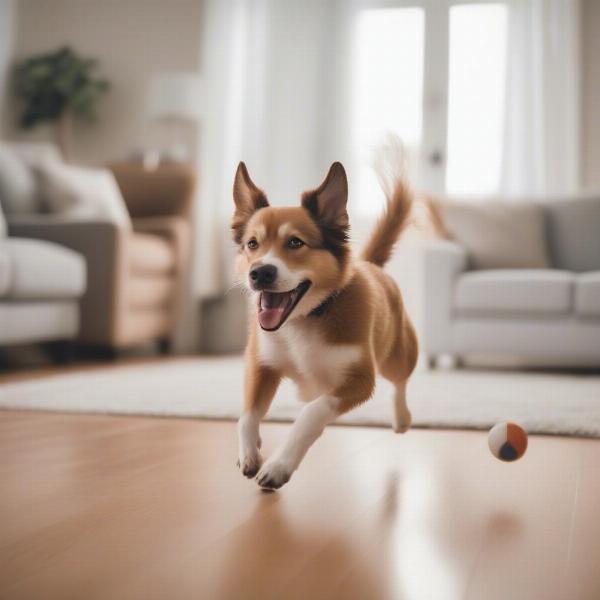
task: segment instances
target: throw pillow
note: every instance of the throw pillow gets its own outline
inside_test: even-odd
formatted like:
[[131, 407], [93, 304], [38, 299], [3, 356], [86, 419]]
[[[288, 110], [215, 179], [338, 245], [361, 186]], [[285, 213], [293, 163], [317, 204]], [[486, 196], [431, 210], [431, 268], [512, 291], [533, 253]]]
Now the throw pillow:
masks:
[[48, 162], [36, 165], [35, 169], [38, 175], [42, 203], [47, 212], [58, 213], [72, 220], [106, 220], [126, 228], [131, 229], [131, 221], [122, 195], [113, 174], [108, 169], [102, 169], [78, 167], [52, 162]]
[[600, 270], [600, 198], [597, 194], [545, 202], [543, 207], [547, 216], [547, 231], [549, 250], [555, 268], [578, 272], [595, 271]]
[[36, 213], [39, 209], [38, 193], [35, 176], [31, 170], [12, 148], [8, 144], [0, 143], [0, 201], [6, 215]]
[[10, 149], [28, 166], [32, 167], [40, 163], [44, 163], [49, 161], [54, 162], [63, 162], [60, 150], [56, 145], [48, 142], [9, 142]]
[[477, 269], [527, 268], [534, 269], [549, 268], [549, 263], [545, 235], [545, 220], [543, 208], [532, 204], [511, 204], [496, 202], [468, 203], [467, 202], [437, 202], [438, 209], [449, 237], [456, 240], [467, 249], [472, 268]]

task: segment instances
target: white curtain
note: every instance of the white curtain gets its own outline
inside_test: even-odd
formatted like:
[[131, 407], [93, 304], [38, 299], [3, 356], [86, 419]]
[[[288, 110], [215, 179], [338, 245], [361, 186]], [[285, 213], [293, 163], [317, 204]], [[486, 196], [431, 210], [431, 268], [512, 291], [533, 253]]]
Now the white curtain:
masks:
[[580, 124], [579, 77], [579, 0], [509, 0], [509, 15], [505, 141], [502, 178], [502, 193], [511, 196], [536, 195], [557, 195], [575, 192], [579, 187], [579, 130]]
[[199, 240], [196, 253], [195, 284], [197, 290], [205, 297], [221, 293], [229, 284], [233, 251], [229, 238], [228, 224], [233, 208], [231, 192], [233, 178], [238, 161], [245, 160], [254, 181], [266, 190], [272, 205], [299, 202], [300, 193], [319, 184], [331, 162], [340, 158], [334, 153], [337, 118], [335, 111], [339, 86], [336, 77], [337, 2], [333, 0], [206, 0], [204, 43], [201, 56], [202, 72], [208, 92], [205, 118], [200, 133], [200, 185], [198, 222]]

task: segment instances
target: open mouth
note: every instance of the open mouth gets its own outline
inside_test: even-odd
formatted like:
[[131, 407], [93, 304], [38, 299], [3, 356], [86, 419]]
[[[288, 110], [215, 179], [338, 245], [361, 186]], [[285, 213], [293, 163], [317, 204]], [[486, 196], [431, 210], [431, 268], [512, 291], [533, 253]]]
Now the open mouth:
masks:
[[311, 281], [305, 280], [299, 284], [296, 288], [286, 292], [277, 292], [263, 291], [260, 293], [258, 305], [258, 319], [262, 329], [268, 331], [275, 331], [284, 323], [311, 285]]

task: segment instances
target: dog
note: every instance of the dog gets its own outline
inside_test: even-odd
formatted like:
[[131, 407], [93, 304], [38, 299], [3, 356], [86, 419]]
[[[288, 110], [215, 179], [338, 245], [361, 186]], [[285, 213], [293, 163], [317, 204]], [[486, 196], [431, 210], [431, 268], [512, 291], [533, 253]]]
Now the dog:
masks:
[[[250, 295], [250, 329], [245, 358], [245, 393], [243, 411], [238, 423], [239, 450], [238, 465], [244, 476], [255, 479], [261, 488], [274, 490], [287, 483], [311, 446], [335, 418], [372, 397], [377, 372], [395, 385], [393, 424], [395, 432], [407, 432], [411, 423], [411, 414], [406, 403], [406, 384], [417, 362], [418, 350], [417, 338], [396, 283], [382, 270], [409, 218], [412, 195], [402, 176], [396, 176], [388, 188], [386, 207], [358, 261], [352, 259], [349, 244], [349, 220], [347, 210], [348, 185], [346, 173], [341, 163], [334, 162], [321, 186], [302, 195], [300, 207], [271, 207], [264, 192], [254, 184], [243, 161], [236, 171], [233, 189], [235, 208], [231, 226], [234, 240], [239, 247], [235, 273]], [[263, 464], [259, 428], [281, 381], [286, 376], [298, 385], [300, 399], [305, 403], [284, 444]]]

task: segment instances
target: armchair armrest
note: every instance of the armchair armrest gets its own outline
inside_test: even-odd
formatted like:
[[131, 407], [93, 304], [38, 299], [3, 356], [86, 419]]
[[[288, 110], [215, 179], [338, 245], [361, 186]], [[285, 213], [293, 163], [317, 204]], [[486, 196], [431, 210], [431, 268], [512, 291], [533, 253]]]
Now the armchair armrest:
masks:
[[34, 215], [10, 220], [8, 226], [10, 236], [39, 239], [59, 244], [78, 252], [85, 258], [87, 266], [87, 288], [81, 300], [81, 317], [80, 340], [88, 343], [107, 344], [114, 338], [121, 287], [126, 274], [124, 257], [126, 241], [130, 233], [111, 222], [84, 222], [66, 221], [58, 216]]
[[189, 225], [187, 221], [181, 217], [177, 216], [162, 216], [160, 217], [141, 217], [132, 219], [132, 225], [135, 232], [144, 233], [151, 233], [168, 237], [173, 237], [182, 227], [189, 230]]
[[423, 336], [424, 348], [427, 353], [434, 356], [439, 353], [451, 351], [451, 327], [454, 283], [458, 275], [467, 269], [468, 259], [466, 249], [455, 242], [447, 240], [433, 240], [426, 243], [423, 249], [423, 262], [424, 286], [423, 293], [424, 311]]
[[154, 169], [145, 169], [142, 164], [132, 163], [109, 164], [121, 191], [130, 214], [132, 218], [163, 216], [179, 216], [189, 219], [191, 212], [196, 181], [195, 171], [191, 166], [182, 164], [174, 164], [162, 165]]

